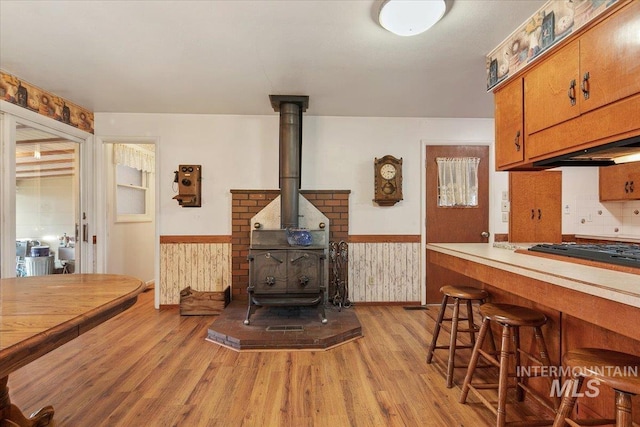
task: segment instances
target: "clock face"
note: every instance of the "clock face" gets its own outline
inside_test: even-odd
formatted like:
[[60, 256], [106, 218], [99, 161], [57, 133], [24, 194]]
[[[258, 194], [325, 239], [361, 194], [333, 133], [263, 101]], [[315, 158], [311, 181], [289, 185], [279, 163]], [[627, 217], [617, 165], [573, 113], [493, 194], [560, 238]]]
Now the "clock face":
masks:
[[384, 179], [389, 180], [394, 178], [396, 174], [396, 170], [395, 166], [389, 163], [385, 163], [387, 164], [382, 165], [380, 169], [380, 174]]

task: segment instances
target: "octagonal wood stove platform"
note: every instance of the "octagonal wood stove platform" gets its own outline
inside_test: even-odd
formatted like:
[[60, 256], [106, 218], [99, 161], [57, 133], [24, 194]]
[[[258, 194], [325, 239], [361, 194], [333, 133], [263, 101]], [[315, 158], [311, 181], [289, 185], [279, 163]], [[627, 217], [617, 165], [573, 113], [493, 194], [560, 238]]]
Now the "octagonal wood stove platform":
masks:
[[339, 310], [332, 306], [326, 307], [325, 311], [328, 321], [326, 325], [321, 323], [317, 308], [313, 307], [259, 307], [252, 316], [250, 325], [245, 325], [243, 321], [246, 314], [246, 301], [232, 301], [209, 327], [207, 340], [235, 350], [326, 350], [362, 336], [362, 328], [353, 308]]

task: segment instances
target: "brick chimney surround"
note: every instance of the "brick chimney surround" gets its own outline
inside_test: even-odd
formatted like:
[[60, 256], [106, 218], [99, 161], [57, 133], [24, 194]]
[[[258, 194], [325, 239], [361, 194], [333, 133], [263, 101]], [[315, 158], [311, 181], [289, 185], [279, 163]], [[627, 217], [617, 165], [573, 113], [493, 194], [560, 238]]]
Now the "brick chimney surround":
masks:
[[[234, 299], [246, 299], [249, 274], [249, 263], [248, 258], [250, 242], [250, 234], [252, 227], [250, 219], [280, 195], [280, 190], [231, 190], [232, 201], [232, 286]], [[350, 190], [300, 190], [300, 193], [330, 220], [330, 241], [348, 241], [349, 211], [349, 198]]]

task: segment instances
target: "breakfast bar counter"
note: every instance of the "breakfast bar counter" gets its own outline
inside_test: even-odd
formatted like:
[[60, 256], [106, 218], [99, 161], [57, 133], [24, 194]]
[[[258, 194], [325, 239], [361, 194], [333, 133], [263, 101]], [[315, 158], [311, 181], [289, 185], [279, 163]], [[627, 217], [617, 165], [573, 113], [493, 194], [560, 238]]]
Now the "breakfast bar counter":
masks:
[[640, 341], [640, 329], [637, 325], [640, 314], [640, 271], [636, 274], [574, 263], [523, 253], [512, 248], [503, 248], [484, 243], [428, 243], [427, 248], [428, 262], [451, 270], [482, 283], [498, 289], [618, 333], [634, 340]]

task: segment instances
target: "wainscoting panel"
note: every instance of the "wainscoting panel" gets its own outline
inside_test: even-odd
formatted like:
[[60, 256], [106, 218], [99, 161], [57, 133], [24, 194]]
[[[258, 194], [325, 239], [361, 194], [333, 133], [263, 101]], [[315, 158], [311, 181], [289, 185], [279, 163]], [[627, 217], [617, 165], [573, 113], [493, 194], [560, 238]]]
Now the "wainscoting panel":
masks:
[[167, 305], [180, 304], [180, 291], [188, 286], [197, 291], [223, 291], [226, 287], [231, 285], [231, 243], [224, 242], [220, 243], [200, 242], [164, 242], [161, 238], [160, 253], [160, 305]]
[[367, 242], [363, 243], [349, 242], [349, 295], [352, 302], [417, 302], [421, 301], [420, 284], [420, 242], [387, 242], [375, 243]]

